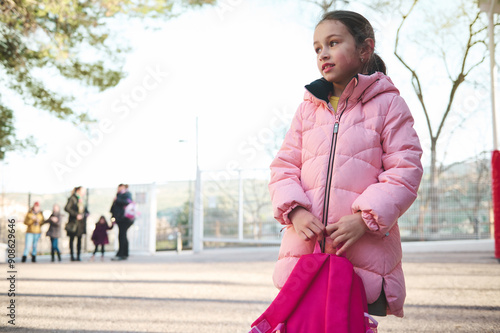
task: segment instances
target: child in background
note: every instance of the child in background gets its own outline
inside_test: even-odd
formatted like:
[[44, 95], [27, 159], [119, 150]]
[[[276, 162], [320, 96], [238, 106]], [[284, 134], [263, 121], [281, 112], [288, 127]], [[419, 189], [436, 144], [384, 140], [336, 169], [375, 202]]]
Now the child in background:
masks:
[[95, 249], [92, 256], [90, 260], [94, 262], [96, 252], [98, 251], [98, 246], [101, 245], [101, 254], [102, 252], [101, 260], [104, 261], [104, 252], [105, 252], [104, 248], [105, 244], [109, 244], [108, 236], [106, 232], [114, 227], [115, 221], [109, 226], [104, 216], [101, 216], [99, 220], [96, 224], [91, 239], [95, 245]]
[[61, 218], [60, 209], [59, 205], [55, 204], [53, 206], [53, 211], [50, 217], [45, 221], [44, 221], [42, 225], [48, 223], [50, 224], [49, 228], [46, 234], [46, 236], [50, 237], [51, 241], [51, 261], [54, 262], [55, 260], [55, 255], [56, 253], [59, 261], [61, 261], [60, 251], [58, 247], [58, 240], [61, 236]]
[[417, 134], [413, 128], [414, 121], [407, 105], [386, 73], [385, 63], [374, 51], [375, 39], [372, 26], [361, 14], [348, 11], [334, 11], [325, 14], [314, 30], [314, 49], [317, 55], [317, 65], [322, 77], [306, 86], [304, 100], [297, 111], [281, 148], [271, 165], [271, 180], [269, 185], [275, 218], [286, 227], [273, 278], [276, 286], [281, 288], [301, 255], [312, 253], [319, 240], [325, 240], [324, 252], [345, 255], [351, 262], [364, 282], [370, 314], [384, 316], [389, 313], [401, 317], [406, 293], [401, 261], [402, 257], [401, 242], [397, 220], [415, 201], [423, 170], [420, 160], [422, 152]]

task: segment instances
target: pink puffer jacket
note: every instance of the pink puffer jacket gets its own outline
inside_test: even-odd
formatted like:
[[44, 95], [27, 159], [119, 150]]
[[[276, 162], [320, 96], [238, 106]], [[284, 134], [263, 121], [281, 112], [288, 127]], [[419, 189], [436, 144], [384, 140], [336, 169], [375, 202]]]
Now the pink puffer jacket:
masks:
[[[402, 255], [400, 236], [397, 220], [415, 201], [423, 170], [420, 160], [422, 152], [417, 134], [413, 128], [414, 121], [406, 104], [388, 76], [378, 72], [372, 75], [359, 75], [351, 80], [340, 98], [336, 115], [326, 102], [333, 85], [322, 78], [307, 86], [304, 101], [298, 109], [282, 146], [271, 166], [271, 180], [269, 185], [275, 218], [284, 225], [291, 224], [287, 214], [298, 205], [304, 207], [322, 221], [331, 150], [333, 165], [328, 210], [328, 223], [335, 223], [342, 217], [359, 211], [370, 230], [347, 251], [347, 256], [364, 282], [368, 303], [372, 303], [379, 297], [383, 284], [389, 308], [388, 313], [403, 317], [403, 305], [406, 293], [401, 261]], [[285, 232], [273, 278], [276, 286], [281, 288], [301, 255], [313, 252], [314, 242], [301, 240], [291, 225]], [[326, 245], [326, 253], [335, 253], [329, 238]]]

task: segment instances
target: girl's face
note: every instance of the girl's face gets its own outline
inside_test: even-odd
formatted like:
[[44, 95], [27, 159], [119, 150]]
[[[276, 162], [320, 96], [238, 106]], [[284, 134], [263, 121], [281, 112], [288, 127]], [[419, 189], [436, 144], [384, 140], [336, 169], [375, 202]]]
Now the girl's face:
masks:
[[320, 72], [325, 79], [334, 84], [334, 95], [339, 96], [353, 76], [363, 71], [362, 53], [356, 45], [354, 38], [343, 23], [335, 20], [326, 20], [318, 25], [314, 33], [314, 48], [317, 55], [317, 65]]
[[99, 221], [99, 223], [103, 224], [104, 222], [105, 224], [105, 219], [104, 218], [100, 218]]

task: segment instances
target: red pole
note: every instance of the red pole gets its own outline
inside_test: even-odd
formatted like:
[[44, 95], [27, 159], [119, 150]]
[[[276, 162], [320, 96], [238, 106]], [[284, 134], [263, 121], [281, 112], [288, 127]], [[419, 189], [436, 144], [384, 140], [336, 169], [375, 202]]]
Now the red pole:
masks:
[[492, 153], [492, 166], [491, 170], [492, 178], [492, 196], [493, 208], [494, 228], [495, 250], [495, 257], [500, 260], [500, 151], [495, 149]]

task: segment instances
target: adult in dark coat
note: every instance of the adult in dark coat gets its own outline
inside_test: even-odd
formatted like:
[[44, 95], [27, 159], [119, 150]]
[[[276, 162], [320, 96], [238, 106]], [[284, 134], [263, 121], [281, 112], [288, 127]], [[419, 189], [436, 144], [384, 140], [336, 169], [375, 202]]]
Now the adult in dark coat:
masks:
[[128, 185], [120, 184], [118, 187], [118, 191], [112, 205], [110, 210], [112, 219], [118, 226], [118, 251], [115, 257], [110, 260], [126, 260], [128, 257], [128, 247], [127, 230], [135, 222], [125, 217], [125, 208], [132, 200], [132, 195], [128, 190]]
[[129, 245], [127, 237], [127, 232], [130, 226], [135, 222], [125, 217], [125, 208], [132, 200], [132, 196], [128, 189], [128, 185], [120, 184], [118, 187], [117, 194], [111, 207], [110, 211], [112, 215], [112, 221], [116, 222], [118, 226], [119, 232], [118, 238], [119, 242], [119, 249], [116, 255], [112, 260], [126, 260], [129, 255]]
[[[82, 187], [75, 187], [65, 207], [65, 211], [69, 213], [69, 218], [65, 228], [70, 239], [69, 244], [71, 256], [71, 261], [81, 261], [80, 257], [81, 251], [81, 243], [82, 235], [86, 233], [86, 217], [88, 216], [88, 212], [85, 206], [84, 207], [83, 197], [85, 194], [85, 189]], [[77, 255], [75, 259], [74, 252], [74, 248], [73, 246], [75, 237], [77, 240]]]
[[50, 237], [51, 241], [51, 261], [54, 262], [55, 260], [55, 255], [56, 253], [59, 261], [61, 261], [60, 251], [58, 247], [58, 240], [61, 236], [61, 217], [60, 208], [58, 204], [54, 204], [52, 213], [48, 219], [44, 221], [42, 225], [47, 223], [50, 224], [49, 228], [46, 234], [47, 237]]

